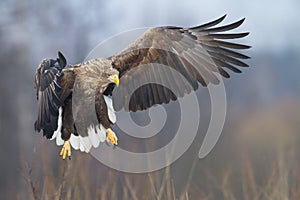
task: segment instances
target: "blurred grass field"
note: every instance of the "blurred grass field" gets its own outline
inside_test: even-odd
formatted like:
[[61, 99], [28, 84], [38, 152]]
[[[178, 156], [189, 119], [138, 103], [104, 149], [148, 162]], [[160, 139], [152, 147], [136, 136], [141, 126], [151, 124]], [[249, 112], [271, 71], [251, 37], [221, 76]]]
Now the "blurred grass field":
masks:
[[[105, 166], [88, 154], [73, 151], [73, 156], [71, 160], [63, 160], [58, 157], [59, 149], [55, 144], [37, 136], [35, 150], [31, 160], [22, 159], [22, 179], [17, 193], [10, 194], [13, 199], [181, 199], [218, 199], [273, 200], [292, 199], [296, 200], [300, 198], [300, 173], [299, 144], [299, 135], [296, 134], [300, 127], [299, 103], [287, 100], [282, 104], [254, 111], [249, 111], [245, 117], [241, 118], [235, 113], [231, 113], [232, 117], [215, 149], [204, 159], [200, 160], [196, 157], [199, 144], [197, 139], [186, 153], [178, 160], [170, 166], [158, 171], [142, 174], [134, 174], [119, 172]], [[229, 130], [235, 137], [229, 135]], [[230, 139], [231, 145], [227, 145]]]

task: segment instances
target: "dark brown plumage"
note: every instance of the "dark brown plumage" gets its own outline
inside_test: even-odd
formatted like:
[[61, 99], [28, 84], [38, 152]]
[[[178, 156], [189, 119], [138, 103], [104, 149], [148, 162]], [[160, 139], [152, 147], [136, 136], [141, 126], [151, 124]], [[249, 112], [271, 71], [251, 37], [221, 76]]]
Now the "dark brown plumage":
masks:
[[[99, 142], [94, 144], [85, 144], [84, 140], [89, 136], [91, 143], [97, 138], [89, 134], [98, 134], [105, 129], [108, 134], [110, 126], [115, 123], [114, 110], [118, 111], [123, 108], [127, 111], [143, 110], [157, 104], [168, 103], [197, 89], [199, 83], [203, 86], [220, 83], [216, 73], [226, 78], [230, 77], [228, 70], [241, 74], [240, 68], [249, 66], [243, 60], [250, 57], [236, 51], [250, 48], [250, 46], [231, 42], [227, 40], [242, 38], [248, 35], [248, 33], [237, 33], [227, 32], [238, 27], [245, 21], [243, 19], [225, 26], [214, 27], [224, 20], [225, 16], [216, 20], [199, 26], [190, 28], [172, 27], [174, 26], [152, 28], [147, 31], [133, 43], [121, 52], [109, 58], [92, 60], [76, 65], [66, 65], [66, 60], [60, 52], [56, 60], [43, 60], [36, 72], [35, 86], [37, 91], [39, 113], [35, 126], [36, 131], [43, 131], [47, 138], [58, 137], [55, 133], [62, 131], [62, 139], [66, 141], [70, 139], [73, 147], [88, 152], [91, 146], [97, 146]], [[72, 135], [83, 139], [78, 145], [72, 144]], [[114, 86], [119, 80], [112, 80], [112, 76], [120, 77], [120, 87]], [[59, 108], [62, 108], [62, 115], [61, 128], [59, 125]], [[85, 117], [95, 110], [97, 116]], [[111, 100], [106, 96], [111, 96], [113, 107], [111, 104]], [[74, 93], [79, 96], [74, 97]]]
[[[127, 48], [117, 55], [112, 57], [112, 64], [120, 73], [120, 87], [115, 89], [115, 96], [120, 98], [114, 98], [114, 107], [117, 111], [123, 108], [128, 111], [144, 110], [156, 104], [167, 103], [171, 100], [174, 100], [198, 88], [198, 81], [205, 87], [210, 83], [218, 84], [219, 80], [215, 75], [216, 72], [227, 78], [231, 77], [225, 69], [238, 73], [242, 72], [236, 67], [249, 67], [246, 63], [242, 62], [241, 59], [248, 59], [249, 57], [235, 51], [241, 49], [248, 49], [250, 46], [224, 41], [221, 39], [232, 39], [241, 38], [246, 36], [250, 33], [223, 33], [226, 31], [234, 29], [240, 26], [245, 21], [243, 19], [231, 24], [214, 28], [212, 27], [223, 21], [225, 16], [216, 20], [203, 25], [190, 28], [172, 27], [158, 27], [147, 30], [143, 35]], [[149, 84], [142, 89], [138, 89], [129, 99], [124, 98], [124, 95], [118, 95], [129, 93], [128, 88], [135, 88], [135, 85], [140, 85], [140, 82], [145, 82], [146, 77], [151, 77], [157, 82], [165, 82], [172, 88], [172, 92], [157, 84]], [[144, 70], [133, 70], [146, 64], [149, 65], [157, 64], [153, 68], [148, 70], [144, 66]], [[180, 73], [183, 77], [178, 77], [178, 75], [172, 75], [171, 69], [173, 69]], [[172, 68], [166, 68], [156, 67], [159, 64], [170, 66]], [[134, 103], [129, 102], [134, 100]]]

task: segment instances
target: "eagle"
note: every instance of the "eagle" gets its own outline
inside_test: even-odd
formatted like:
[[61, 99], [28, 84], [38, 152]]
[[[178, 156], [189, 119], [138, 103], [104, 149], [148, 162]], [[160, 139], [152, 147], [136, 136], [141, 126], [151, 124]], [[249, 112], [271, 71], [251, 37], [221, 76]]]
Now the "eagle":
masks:
[[150, 28], [124, 50], [110, 57], [93, 59], [74, 65], [68, 64], [64, 55], [59, 51], [57, 59], [43, 59], [36, 70], [34, 85], [36, 91], [38, 110], [37, 119], [34, 124], [35, 131], [40, 132], [48, 139], [55, 139], [57, 145], [63, 145], [59, 155], [64, 159], [71, 156], [71, 148], [85, 152], [89, 152], [92, 147], [97, 148], [100, 142], [106, 142], [114, 146], [118, 144], [117, 134], [111, 129], [116, 122], [115, 112], [123, 109], [128, 112], [134, 112], [144, 110], [159, 104], [166, 104], [194, 91], [201, 85], [205, 87], [209, 84], [219, 84], [220, 77], [229, 78], [228, 70], [237, 73], [241, 73], [240, 68], [249, 67], [243, 60], [251, 58], [238, 51], [250, 48], [250, 46], [231, 41], [247, 36], [249, 32], [236, 33], [231, 31], [238, 27], [244, 22], [245, 18], [229, 24], [220, 26], [219, 24], [225, 19], [226, 15], [215, 20], [198, 26], [187, 28], [172, 26], [166, 26]]

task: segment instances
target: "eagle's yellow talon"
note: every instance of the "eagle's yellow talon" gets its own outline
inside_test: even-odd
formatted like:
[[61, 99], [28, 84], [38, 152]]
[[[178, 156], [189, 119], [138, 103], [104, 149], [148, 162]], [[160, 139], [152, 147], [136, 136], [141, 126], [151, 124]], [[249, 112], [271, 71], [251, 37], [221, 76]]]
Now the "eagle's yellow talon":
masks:
[[109, 128], [107, 130], [106, 128], [107, 137], [106, 138], [107, 142], [109, 142], [114, 145], [117, 145], [118, 143], [118, 139], [115, 133]]
[[64, 160], [68, 155], [69, 159], [71, 156], [71, 148], [70, 143], [69, 141], [65, 141], [60, 153], [60, 157], [61, 155]]

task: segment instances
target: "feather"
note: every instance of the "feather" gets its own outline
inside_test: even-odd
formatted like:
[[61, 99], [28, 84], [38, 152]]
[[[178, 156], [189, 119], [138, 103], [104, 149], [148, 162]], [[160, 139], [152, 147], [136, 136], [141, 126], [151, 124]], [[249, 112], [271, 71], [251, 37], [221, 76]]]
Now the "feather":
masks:
[[80, 147], [80, 141], [79, 136], [77, 136], [73, 134], [71, 134], [70, 139], [70, 143], [72, 147], [76, 150], [78, 150]]
[[[250, 46], [236, 43], [227, 40], [246, 37], [249, 33], [226, 33], [240, 26], [245, 20], [244, 18], [233, 23], [222, 26], [214, 27], [225, 19], [226, 15], [218, 19], [208, 23], [190, 28], [172, 27], [173, 26], [151, 28], [147, 31], [126, 49], [111, 58], [112, 66], [120, 72], [121, 89], [116, 89], [115, 93], [111, 92], [115, 89], [110, 88], [106, 94], [113, 95], [115, 111], [119, 111], [123, 107], [128, 111], [132, 111], [143, 110], [157, 104], [167, 103], [171, 100], [175, 100], [180, 97], [198, 88], [198, 82], [205, 86], [211, 83], [218, 84], [219, 80], [214, 73], [218, 73], [227, 78], [231, 76], [222, 68], [230, 68], [233, 72], [240, 73], [240, 70], [236, 67], [247, 67], [248, 65], [240, 59], [248, 59], [249, 57], [236, 51], [250, 48]], [[135, 91], [129, 98], [130, 91], [143, 81], [150, 81], [158, 83], [167, 84], [172, 83], [172, 93], [176, 95], [171, 95], [169, 90], [157, 84], [148, 84]], [[165, 74], [160, 68], [153, 70], [153, 64], [161, 64], [174, 69], [182, 75], [185, 80], [172, 73]]]

